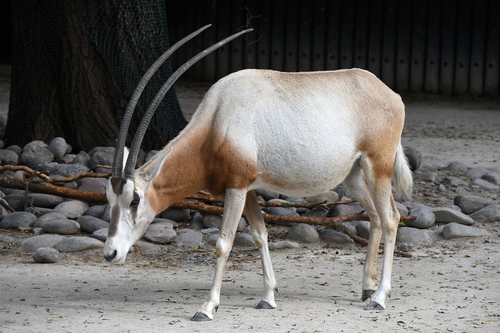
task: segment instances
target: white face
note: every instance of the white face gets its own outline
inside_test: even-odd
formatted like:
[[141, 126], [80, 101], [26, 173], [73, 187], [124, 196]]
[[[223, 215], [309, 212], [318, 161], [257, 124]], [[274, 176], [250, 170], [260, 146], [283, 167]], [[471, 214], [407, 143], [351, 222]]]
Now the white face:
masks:
[[106, 260], [115, 263], [123, 263], [131, 246], [141, 237], [154, 217], [155, 213], [144, 196], [144, 191], [136, 187], [133, 180], [114, 179], [109, 181], [106, 190], [106, 195], [111, 211], [111, 219], [108, 233], [108, 237], [105, 243], [103, 253]]

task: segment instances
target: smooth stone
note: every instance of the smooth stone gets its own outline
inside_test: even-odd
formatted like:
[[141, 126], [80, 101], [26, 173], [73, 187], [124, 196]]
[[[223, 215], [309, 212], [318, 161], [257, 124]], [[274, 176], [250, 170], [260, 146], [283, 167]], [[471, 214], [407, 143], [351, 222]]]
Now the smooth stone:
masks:
[[141, 250], [146, 251], [157, 251], [161, 250], [161, 246], [151, 243], [142, 241], [138, 241], [132, 246], [136, 247]]
[[87, 192], [98, 193], [103, 193], [104, 195], [106, 188], [106, 184], [108, 180], [100, 178], [84, 178], [80, 180], [79, 181], [79, 185], [77, 188], [78, 190]]
[[16, 229], [26, 227], [32, 227], [37, 218], [34, 214], [27, 212], [13, 212], [3, 217], [2, 221], [0, 223], [0, 228], [5, 229]]
[[338, 244], [336, 245], [354, 244], [354, 243], [353, 239], [344, 233], [331, 229], [326, 229], [319, 233], [321, 240], [328, 243], [333, 245]]
[[205, 215], [203, 218], [203, 226], [206, 228], [211, 228], [213, 227], [218, 228], [220, 229], [222, 222], [222, 216], [218, 215]]
[[281, 216], [299, 216], [299, 212], [298, 214], [295, 209], [291, 208], [281, 207], [266, 207], [262, 209], [265, 212], [269, 214]]
[[468, 167], [463, 163], [459, 161], [453, 161], [444, 169], [451, 172], [460, 173], [462, 174], [467, 172], [468, 171]]
[[413, 147], [405, 147], [404, 152], [411, 170], [413, 171], [419, 168], [421, 164], [422, 156], [421, 152], [417, 149]]
[[54, 245], [54, 248], [61, 252], [76, 252], [88, 250], [92, 249], [96, 249], [104, 247], [104, 243], [94, 238], [77, 236], [66, 238]]
[[90, 237], [95, 238], [101, 241], [105, 242], [107, 238], [108, 234], [108, 232], [109, 228], [104, 228], [94, 231], [90, 236]]
[[476, 179], [481, 178], [481, 177], [489, 172], [489, 170], [483, 167], [476, 167], [469, 169], [465, 174], [465, 176], [472, 179]]
[[164, 223], [169, 223], [175, 228], [177, 228], [179, 225], [179, 223], [173, 220], [165, 218], [157, 217], [155, 217], [151, 223], [151, 224]]
[[481, 178], [480, 179], [476, 179], [471, 183], [474, 185], [481, 188], [488, 190], [499, 190], [500, 188], [500, 186], [498, 186], [488, 181]]
[[90, 167], [91, 166], [89, 162], [90, 162], [90, 157], [88, 153], [84, 151], [82, 151], [76, 155], [71, 164], [77, 164], [82, 165], [86, 167]]
[[355, 203], [348, 204], [334, 205], [330, 210], [328, 215], [332, 217], [336, 217], [351, 214], [360, 213], [364, 211], [364, 208], [359, 203], [355, 202]]
[[464, 186], [468, 186], [469, 184], [468, 182], [461, 179], [457, 177], [449, 176], [448, 176], [444, 178], [443, 183], [444, 183], [451, 186], [456, 187]]
[[443, 231], [442, 231], [444, 239], [449, 239], [465, 237], [474, 237], [487, 236], [491, 234], [485, 230], [456, 223], [449, 223], [443, 227]]
[[20, 247], [25, 250], [30, 251], [35, 251], [40, 248], [45, 247], [52, 247], [65, 238], [65, 237], [61, 235], [48, 234], [44, 234], [25, 239], [17, 243]]
[[34, 222], [33, 227], [41, 227], [41, 225], [43, 222], [57, 219], [66, 219], [66, 216], [63, 214], [59, 212], [55, 211], [48, 213], [41, 216]]
[[305, 198], [308, 203], [315, 204], [321, 204], [327, 202], [335, 202], [339, 200], [339, 195], [334, 191], [328, 191], [328, 192], [318, 195], [310, 197]]
[[33, 169], [39, 171], [46, 171], [46, 165], [54, 160], [54, 155], [49, 151], [48, 146], [45, 142], [38, 140], [30, 142], [24, 146], [20, 158], [20, 163]]
[[481, 177], [481, 179], [485, 180], [491, 183], [496, 185], [500, 185], [500, 172], [497, 172], [491, 171]]
[[430, 209], [435, 216], [435, 223], [449, 223], [454, 222], [459, 223], [465, 225], [470, 225], [474, 224], [474, 220], [467, 215], [451, 208], [442, 207], [432, 208]]
[[71, 201], [67, 201], [63, 202], [55, 207], [54, 209], [65, 215], [67, 218], [72, 219], [76, 219], [83, 215], [87, 210], [90, 206], [85, 202], [78, 200], [69, 200]]
[[49, 194], [35, 193], [30, 193], [28, 196], [28, 200], [31, 200], [31, 205], [39, 207], [48, 208], [53, 208], [59, 204], [63, 202], [63, 198], [59, 196]]
[[353, 221], [349, 223], [351, 224], [355, 227], [357, 235], [360, 237], [367, 239], [369, 239], [369, 234], [371, 226], [369, 221]]
[[440, 183], [442, 180], [442, 176], [440, 175], [436, 172], [429, 171], [419, 172], [418, 174], [421, 179], [435, 183]]
[[240, 233], [235, 236], [234, 245], [234, 246], [241, 247], [250, 247], [254, 248], [257, 246], [256, 245], [251, 235], [247, 233]]
[[0, 159], [1, 165], [18, 165], [19, 159], [19, 155], [13, 151], [12, 150], [0, 149]]
[[304, 216], [309, 217], [322, 218], [326, 218], [328, 215], [329, 210], [325, 208], [321, 207], [317, 207], [307, 211], [304, 215]]
[[278, 192], [270, 191], [272, 190], [262, 189], [257, 189], [253, 191], [257, 194], [256, 195], [261, 197], [266, 201], [268, 201], [272, 199], [278, 199], [280, 196]]
[[411, 243], [401, 243], [396, 246], [396, 249], [403, 252], [408, 252], [413, 248], [413, 244]]
[[156, 243], [164, 244], [168, 244], [173, 243], [177, 235], [176, 231], [173, 228], [173, 224], [166, 222], [159, 222], [161, 223], [152, 224], [148, 227], [142, 238]]
[[89, 151], [88, 154], [90, 157], [89, 164], [93, 166], [94, 165], [112, 165], [114, 154], [115, 148], [113, 147], [95, 147]]
[[89, 215], [85, 215], [80, 217], [75, 221], [80, 225], [80, 230], [84, 232], [91, 233], [95, 231], [100, 229], [109, 227], [109, 223], [108, 222], [96, 217]]
[[179, 230], [177, 237], [175, 237], [175, 243], [179, 245], [192, 247], [196, 247], [201, 245], [203, 240], [203, 235], [201, 232], [189, 229], [185, 229], [180, 231]]
[[413, 208], [410, 212], [410, 216], [417, 218], [413, 221], [410, 220], [405, 222], [407, 226], [415, 228], [424, 229], [428, 228], [434, 225], [436, 218], [433, 212], [427, 207], [420, 206], [422, 207]]
[[86, 210], [84, 214], [92, 216], [106, 221], [109, 222], [109, 220], [106, 220], [102, 217], [104, 217], [104, 214], [107, 208], [107, 206], [106, 204], [102, 204], [100, 205], [96, 205], [89, 207], [90, 208]]
[[466, 214], [471, 214], [487, 206], [492, 203], [493, 200], [473, 195], [464, 195], [462, 196], [456, 196], [454, 199], [454, 204], [460, 207], [461, 211]]
[[15, 192], [16, 193], [11, 193], [5, 196], [4, 199], [9, 205], [11, 207], [15, 210], [23, 210], [26, 203], [26, 195], [24, 194], [19, 193]]
[[270, 250], [290, 249], [299, 248], [300, 248], [300, 244], [299, 244], [296, 242], [291, 241], [287, 240], [282, 240], [284, 241], [278, 241], [269, 243], [268, 246]]
[[489, 205], [471, 214], [470, 215], [471, 218], [480, 223], [489, 222], [499, 221], [500, 219], [500, 201], [494, 201]]
[[407, 216], [409, 214], [409, 210], [408, 209], [404, 204], [397, 202], [396, 203], [396, 207], [398, 211], [401, 216]]
[[421, 160], [421, 164], [419, 168], [421, 170], [437, 171], [437, 170], [445, 168], [449, 165], [448, 164], [439, 158], [431, 155], [432, 156], [423, 156]]
[[80, 230], [80, 225], [76, 221], [65, 218], [63, 219], [58, 219], [43, 221], [38, 225], [43, 229], [45, 233], [51, 233], [65, 235], [72, 235], [76, 233]]
[[175, 208], [171, 207], [162, 212], [160, 215], [163, 218], [171, 220], [178, 222], [183, 222], [189, 219], [191, 214], [189, 209]]
[[61, 159], [62, 157], [71, 151], [71, 150], [65, 139], [61, 137], [54, 137], [56, 138], [52, 139], [48, 146], [49, 151], [54, 155], [54, 159], [57, 160]]
[[35, 262], [40, 263], [56, 263], [59, 258], [59, 251], [54, 248], [50, 247], [43, 247], [38, 249], [33, 253], [32, 257]]
[[200, 230], [204, 228], [203, 217], [199, 212], [194, 212], [196, 213], [192, 214], [190, 219], [188, 223], [194, 230]]
[[77, 174], [85, 172], [88, 172], [89, 170], [88, 168], [82, 165], [76, 164], [56, 164], [51, 168], [50, 172], [50, 176], [57, 175], [64, 177], [71, 177]]
[[410, 243], [415, 244], [426, 245], [430, 244], [430, 237], [426, 231], [420, 229], [409, 227], [402, 227], [398, 229], [396, 240], [396, 243], [400, 244], [403, 243]]
[[290, 227], [286, 235], [287, 239], [298, 242], [303, 243], [314, 243], [319, 242], [319, 235], [316, 229], [311, 225], [303, 223], [299, 223]]
[[1, 235], [0, 233], [0, 242], [3, 243], [11, 243], [15, 241], [16, 240], [12, 237], [5, 235]]

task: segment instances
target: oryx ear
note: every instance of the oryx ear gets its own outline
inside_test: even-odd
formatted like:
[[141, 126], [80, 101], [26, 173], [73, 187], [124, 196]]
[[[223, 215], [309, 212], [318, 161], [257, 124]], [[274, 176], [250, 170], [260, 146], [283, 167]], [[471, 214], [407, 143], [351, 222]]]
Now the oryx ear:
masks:
[[152, 159], [147, 168], [142, 174], [141, 172], [141, 177], [145, 183], [147, 188], [150, 185], [154, 178], [156, 178], [160, 172], [163, 165], [165, 161], [171, 152], [172, 148], [171, 147], [168, 151], [161, 156], [161, 152]]

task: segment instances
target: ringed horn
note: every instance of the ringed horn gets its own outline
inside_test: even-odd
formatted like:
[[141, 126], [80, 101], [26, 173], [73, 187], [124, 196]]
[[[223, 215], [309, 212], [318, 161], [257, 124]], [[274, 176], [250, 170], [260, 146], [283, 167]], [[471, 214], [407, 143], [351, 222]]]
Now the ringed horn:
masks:
[[131, 146], [130, 152], [124, 169], [123, 168], [123, 159], [126, 139], [133, 113], [140, 97], [148, 82], [161, 65], [181, 46], [211, 26], [211, 23], [193, 32], [176, 43], [161, 55], [150, 67], [143, 76], [138, 84], [131, 97], [125, 111], [118, 136], [112, 168], [112, 178], [120, 178], [124, 177], [129, 179], [133, 178], [136, 163], [141, 144], [150, 122], [158, 106], [168, 91], [180, 76], [195, 63], [220, 47], [240, 36], [253, 30], [254, 29], [247, 29], [234, 34], [207, 48], [190, 59], [186, 62], [173, 73], [161, 88], [150, 104], [144, 115], [134, 136]]

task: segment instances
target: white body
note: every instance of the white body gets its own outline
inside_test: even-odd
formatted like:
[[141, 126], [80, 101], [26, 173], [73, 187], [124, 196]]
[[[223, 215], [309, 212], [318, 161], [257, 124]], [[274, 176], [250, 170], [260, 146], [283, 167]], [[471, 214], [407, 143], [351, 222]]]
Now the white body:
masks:
[[[113, 211], [110, 232], [104, 251], [107, 260], [118, 262], [123, 261], [131, 245], [140, 237], [155, 215], [182, 198], [199, 190], [208, 189], [213, 195], [225, 198], [225, 211], [219, 239], [216, 246], [218, 264], [213, 286], [207, 300], [192, 319], [197, 320], [211, 319], [213, 310], [218, 306], [224, 266], [232, 246], [239, 218], [244, 211], [253, 233], [253, 237], [261, 252], [264, 275], [265, 294], [258, 308], [275, 308], [274, 291], [276, 284], [267, 246], [267, 233], [253, 189], [264, 188], [295, 196], [310, 196], [326, 192], [342, 182], [351, 194], [363, 205], [371, 220], [370, 242], [363, 274], [363, 300], [374, 294], [367, 308], [385, 308], [385, 299], [390, 290], [390, 280], [395, 239], [399, 215], [392, 196], [391, 183], [392, 177], [399, 194], [409, 195], [412, 187], [411, 173], [405, 159], [400, 142], [404, 121], [404, 106], [400, 97], [369, 72], [356, 69], [324, 72], [286, 73], [263, 70], [244, 70], [225, 77], [211, 87], [187, 127], [151, 161], [136, 171], [134, 181], [127, 180], [120, 184], [110, 184], [106, 192]], [[383, 268], [379, 288], [374, 281], [376, 275], [375, 260], [382, 234], [385, 246]]]

